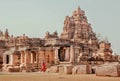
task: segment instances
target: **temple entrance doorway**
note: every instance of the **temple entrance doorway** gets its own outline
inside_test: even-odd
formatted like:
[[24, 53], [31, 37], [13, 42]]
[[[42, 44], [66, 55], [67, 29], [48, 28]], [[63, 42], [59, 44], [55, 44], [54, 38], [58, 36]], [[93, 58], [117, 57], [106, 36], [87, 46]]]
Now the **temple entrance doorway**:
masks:
[[59, 47], [61, 48], [58, 50], [58, 57], [60, 61], [65, 61], [65, 49], [63, 47]]
[[9, 55], [6, 55], [6, 64], [9, 64]]

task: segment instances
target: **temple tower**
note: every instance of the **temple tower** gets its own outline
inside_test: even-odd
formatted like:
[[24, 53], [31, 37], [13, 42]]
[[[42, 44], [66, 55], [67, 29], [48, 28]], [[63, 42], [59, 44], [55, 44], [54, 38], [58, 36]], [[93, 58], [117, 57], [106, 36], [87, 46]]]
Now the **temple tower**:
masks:
[[93, 41], [97, 40], [96, 35], [92, 30], [91, 24], [89, 23], [88, 22], [86, 15], [85, 17], [85, 12], [82, 10], [81, 9], [79, 6], [78, 9], [74, 11], [71, 17], [67, 16], [66, 17], [64, 21], [63, 33], [62, 31], [61, 36], [60, 38], [63, 39], [75, 40], [76, 42], [80, 43], [84, 41], [95, 40]]

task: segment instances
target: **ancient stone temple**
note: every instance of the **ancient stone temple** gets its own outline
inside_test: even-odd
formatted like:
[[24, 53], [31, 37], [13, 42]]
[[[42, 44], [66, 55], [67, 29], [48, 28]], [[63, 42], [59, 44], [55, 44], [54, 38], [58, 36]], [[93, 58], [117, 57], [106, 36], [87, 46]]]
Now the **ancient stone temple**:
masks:
[[[85, 66], [91, 64], [91, 61], [94, 61], [94, 64], [98, 65], [96, 61], [111, 61], [112, 59], [112, 53], [111, 44], [108, 42], [103, 41], [99, 42], [96, 36], [95, 32], [93, 32], [91, 25], [88, 21], [84, 11], [78, 7], [78, 9], [74, 11], [71, 17], [67, 16], [66, 17], [64, 21], [63, 31], [59, 38], [57, 31], [51, 34], [48, 32], [46, 32], [46, 36], [43, 39], [39, 38], [30, 38], [24, 34], [21, 36], [14, 37], [9, 35], [7, 28], [4, 35], [2, 31], [0, 31], [0, 40], [3, 41], [0, 45], [4, 45], [1, 47], [5, 47], [6, 49], [0, 55], [2, 55], [3, 62], [0, 62], [4, 64], [3, 65], [2, 70], [5, 71], [13, 72], [18, 71], [18, 72], [27, 71], [27, 72], [40, 71], [42, 63], [44, 62], [45, 63], [47, 68], [51, 67], [52, 65], [53, 70], [51, 69], [52, 71], [56, 72], [59, 70], [60, 72], [64, 72], [64, 69], [66, 73], [72, 73], [72, 68], [74, 68], [74, 70], [77, 70], [76, 67], [80, 68], [85, 67], [83, 68], [88, 68], [90, 69], [85, 72], [77, 72], [80, 73], [91, 73], [90, 71], [91, 67], [89, 66]], [[78, 65], [82, 65], [80, 64], [85, 64], [82, 66], [75, 66]], [[65, 67], [62, 66], [66, 65], [65, 66]], [[103, 60], [98, 60], [101, 59]], [[55, 69], [56, 67], [56, 71]], [[69, 67], [69, 71], [68, 69]]]
[[64, 23], [63, 32], [61, 33], [61, 37], [59, 38], [64, 39], [68, 39], [73, 42], [77, 44], [80, 44], [82, 51], [80, 52], [85, 53], [86, 51], [86, 55], [88, 53], [95, 53], [98, 48], [98, 38], [97, 40], [96, 35], [93, 31], [90, 23], [88, 23], [87, 18], [85, 15], [85, 12], [78, 7], [78, 9], [74, 11], [71, 17], [67, 16], [66, 17]]

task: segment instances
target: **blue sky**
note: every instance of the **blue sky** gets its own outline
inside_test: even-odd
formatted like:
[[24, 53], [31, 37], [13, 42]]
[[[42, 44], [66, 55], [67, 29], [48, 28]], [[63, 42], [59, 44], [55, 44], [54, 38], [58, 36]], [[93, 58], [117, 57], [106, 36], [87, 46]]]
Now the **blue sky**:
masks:
[[114, 52], [120, 54], [120, 36], [119, 38], [120, 32], [120, 4], [120, 0], [0, 0], [0, 29], [4, 31], [7, 27], [9, 31], [9, 32], [15, 36], [25, 34], [31, 37], [40, 37], [40, 38], [44, 37], [46, 31], [50, 31], [50, 33], [54, 32], [56, 29], [60, 35], [61, 31], [62, 33], [63, 26], [63, 22], [65, 18], [67, 15], [71, 16], [73, 11], [79, 6], [86, 12], [86, 15], [88, 19], [88, 22], [91, 23], [93, 29], [96, 33], [101, 35], [101, 38], [108, 38], [109, 42], [111, 42], [112, 46]]

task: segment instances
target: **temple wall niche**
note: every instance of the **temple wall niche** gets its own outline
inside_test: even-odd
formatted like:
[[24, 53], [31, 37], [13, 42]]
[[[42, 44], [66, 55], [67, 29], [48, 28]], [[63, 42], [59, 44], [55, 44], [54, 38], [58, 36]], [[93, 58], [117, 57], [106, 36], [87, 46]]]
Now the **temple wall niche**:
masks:
[[20, 65], [20, 58], [21, 60], [20, 55], [14, 54], [13, 57], [14, 61], [13, 59], [13, 65]]

